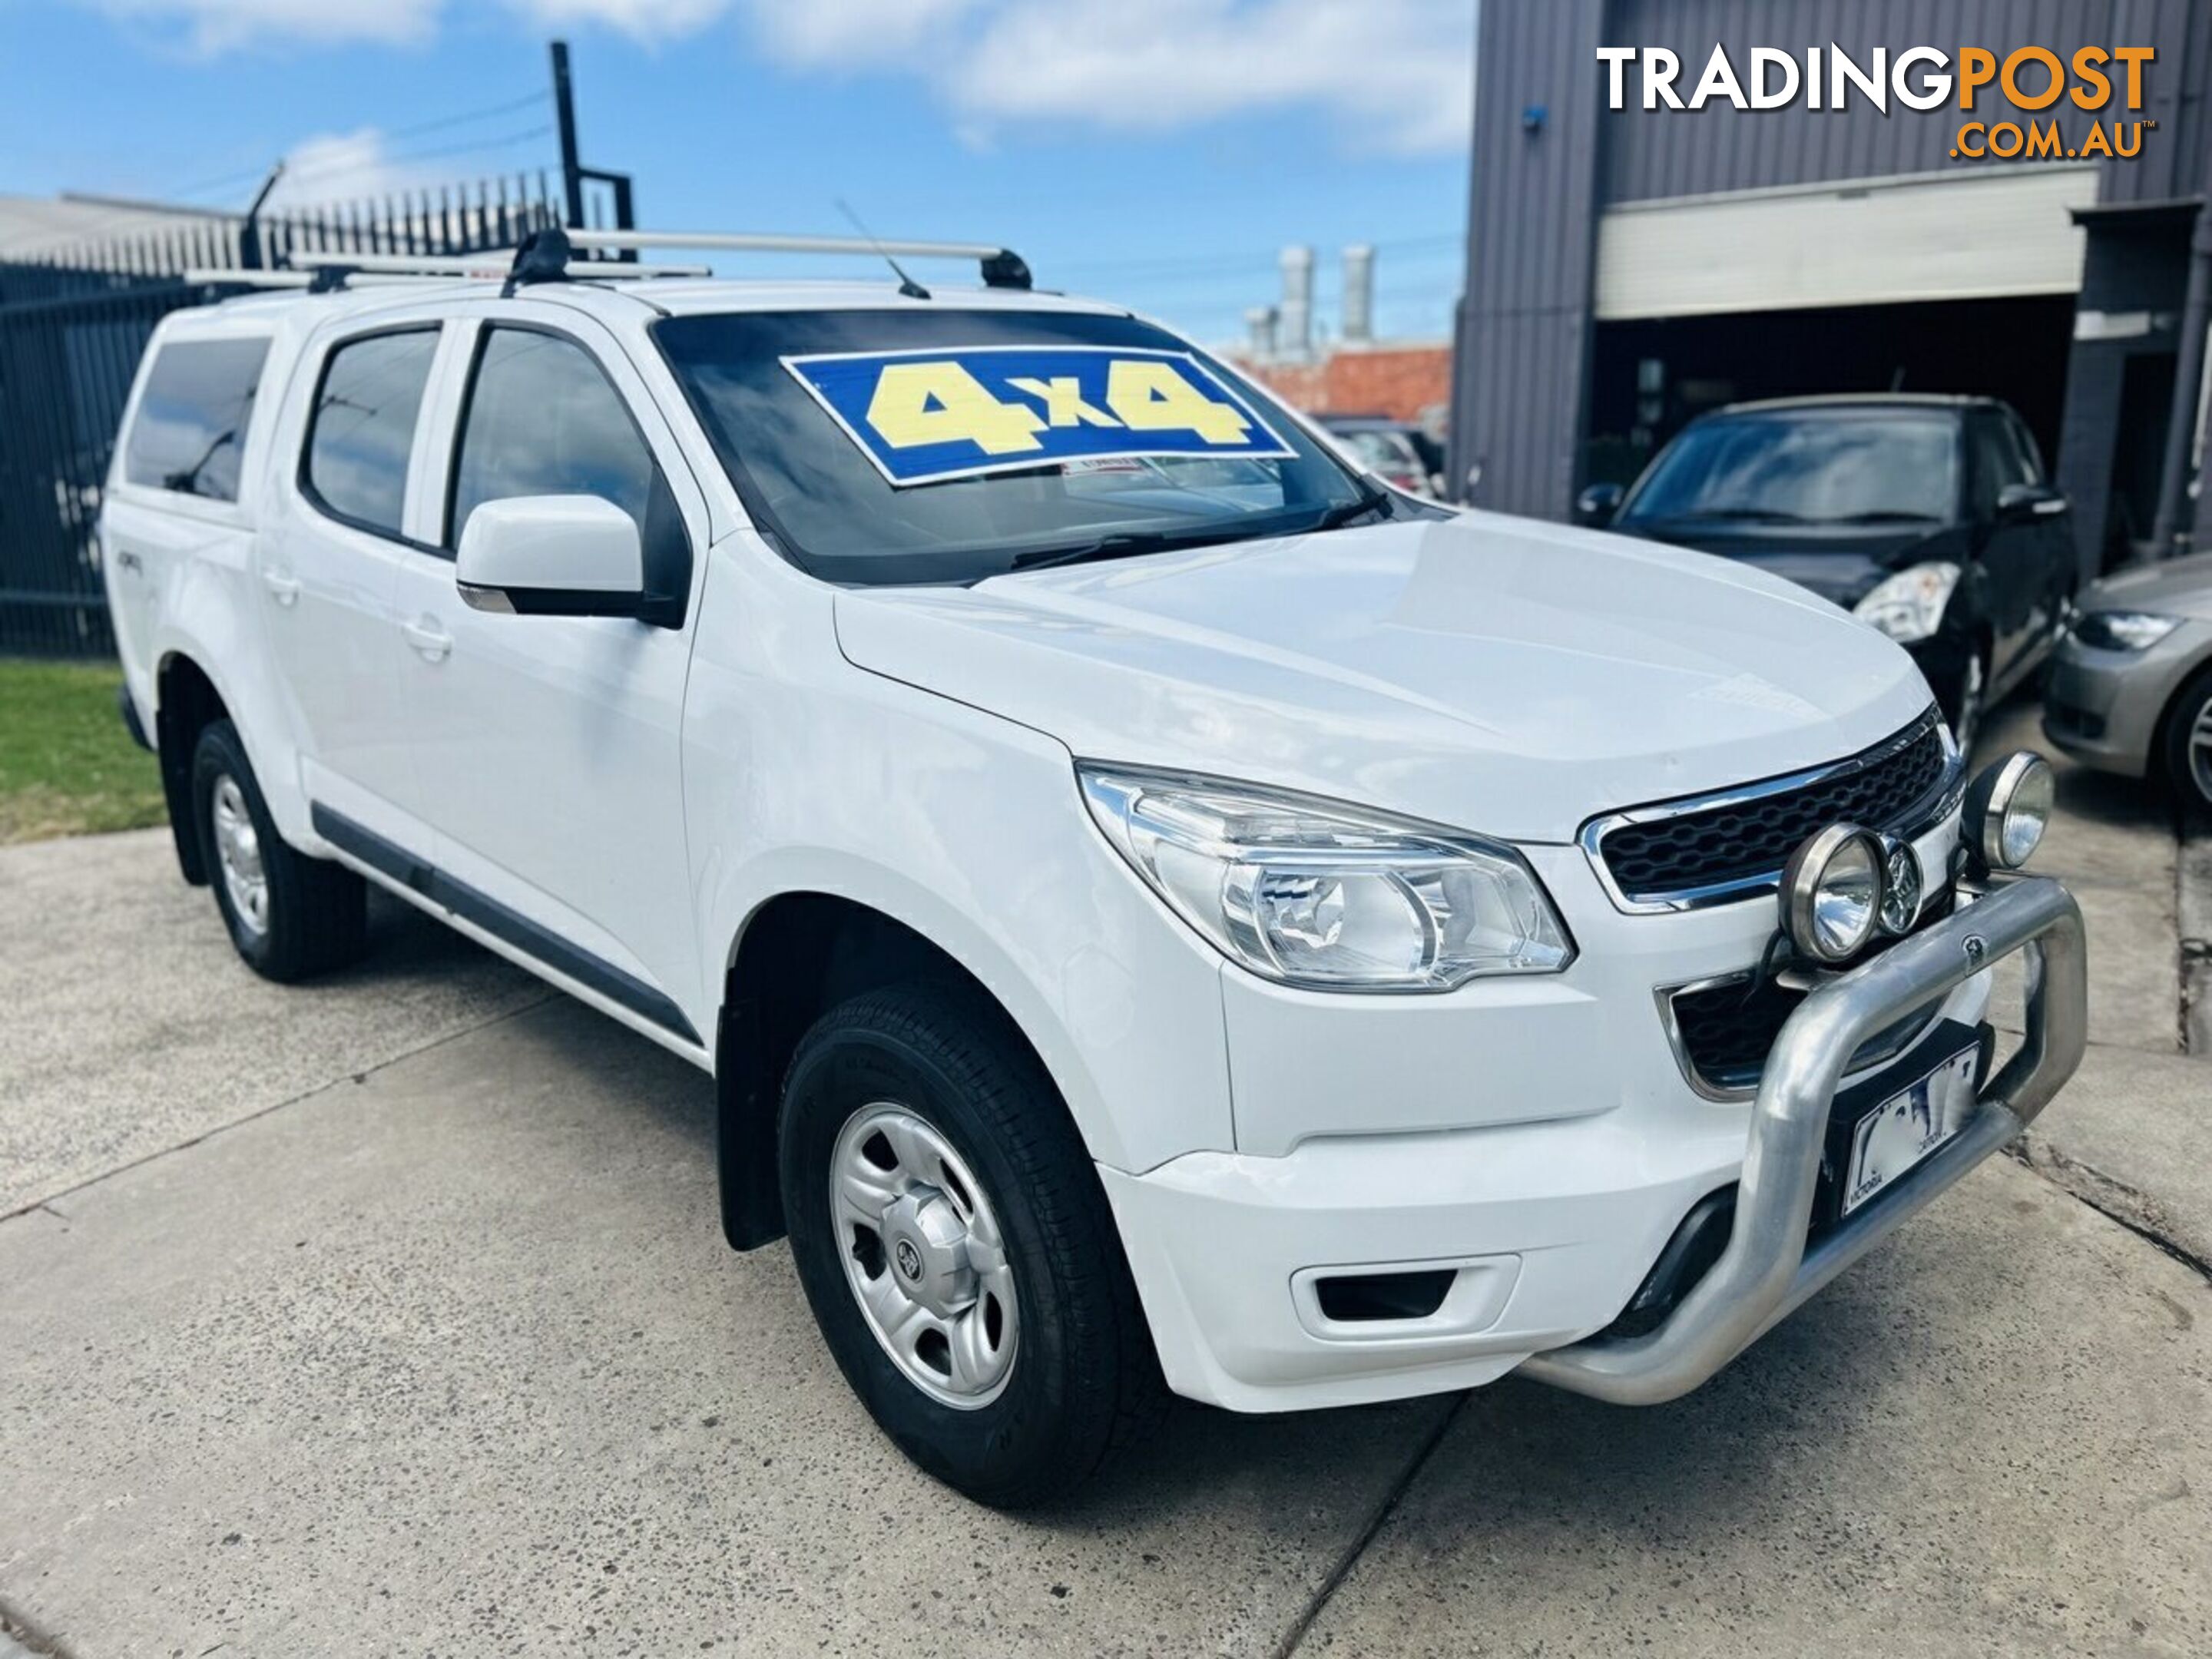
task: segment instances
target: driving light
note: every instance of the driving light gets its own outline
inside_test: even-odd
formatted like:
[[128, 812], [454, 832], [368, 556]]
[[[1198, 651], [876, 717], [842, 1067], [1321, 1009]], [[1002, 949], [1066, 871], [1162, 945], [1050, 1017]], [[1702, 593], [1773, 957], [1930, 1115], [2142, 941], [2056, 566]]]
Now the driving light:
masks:
[[2021, 868], [2039, 846], [2049, 822], [2054, 798], [2055, 778], [2048, 762], [2032, 750], [2019, 750], [1984, 769], [1968, 787], [1963, 803], [1963, 826], [1967, 844], [1986, 872]]
[[1946, 607], [1960, 576], [1960, 567], [1947, 561], [1918, 564], [1883, 580], [1853, 608], [1856, 616], [1899, 643], [1912, 643], [1933, 637], [1939, 631]]
[[2096, 648], [2133, 652], [2144, 650], [2161, 641], [2179, 626], [2180, 619], [2148, 613], [2125, 611], [2094, 611], [2077, 618], [2072, 629], [2075, 638], [2083, 645]]
[[1874, 834], [1852, 824], [1834, 824], [1820, 830], [1798, 847], [1784, 870], [1780, 894], [1783, 930], [1803, 954], [1822, 963], [1840, 963], [1855, 955], [1872, 939], [1881, 918], [1884, 896], [1884, 849]]
[[1236, 963], [1276, 982], [1311, 988], [1372, 991], [1439, 991], [1481, 975], [1559, 972], [1573, 959], [1573, 945], [1532, 871], [1512, 848], [1459, 832], [1237, 782], [1082, 765], [1078, 775], [1090, 813], [1126, 860], [1176, 913]]

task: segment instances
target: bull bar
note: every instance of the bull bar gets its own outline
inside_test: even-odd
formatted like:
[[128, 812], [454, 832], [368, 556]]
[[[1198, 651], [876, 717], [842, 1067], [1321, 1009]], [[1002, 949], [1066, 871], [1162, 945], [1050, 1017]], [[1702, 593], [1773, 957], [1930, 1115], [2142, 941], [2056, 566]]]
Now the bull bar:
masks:
[[[2023, 1131], [2078, 1067], [2086, 1042], [2086, 941], [2078, 905], [2058, 881], [2033, 877], [2012, 881], [1812, 991], [1784, 1024], [1769, 1054], [1753, 1106], [1730, 1237], [1718, 1261], [1656, 1329], [1633, 1338], [1589, 1340], [1533, 1356], [1517, 1369], [1532, 1378], [1618, 1404], [1659, 1404], [1692, 1390], [1976, 1165]], [[2026, 958], [2025, 1035], [2021, 1048], [1979, 1090], [1972, 1117], [1923, 1162], [1808, 1246], [1808, 1237], [1831, 1105], [1850, 1057], [1868, 1039], [2015, 951]]]

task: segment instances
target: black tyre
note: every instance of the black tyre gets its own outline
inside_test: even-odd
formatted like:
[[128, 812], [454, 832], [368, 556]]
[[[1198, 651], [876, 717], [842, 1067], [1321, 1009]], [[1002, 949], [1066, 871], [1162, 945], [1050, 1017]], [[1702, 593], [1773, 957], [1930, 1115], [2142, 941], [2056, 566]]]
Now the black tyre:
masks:
[[882, 1429], [922, 1469], [986, 1504], [1018, 1508], [1066, 1493], [1156, 1417], [1166, 1395], [1105, 1196], [1060, 1098], [1036, 1060], [996, 1009], [958, 988], [914, 985], [870, 994], [832, 1009], [803, 1038], [787, 1075], [780, 1134], [781, 1185], [795, 1263], [824, 1340], [851, 1386]]
[[191, 800], [207, 872], [222, 917], [240, 956], [260, 975], [287, 983], [349, 963], [364, 951], [366, 933], [366, 891], [361, 877], [338, 865], [302, 855], [283, 842], [274, 824], [234, 726], [224, 720], [205, 727], [193, 756]]
[[2167, 782], [2185, 810], [2212, 820], [2212, 667], [2208, 667], [2186, 682], [2170, 706], [2158, 738], [2155, 755]]

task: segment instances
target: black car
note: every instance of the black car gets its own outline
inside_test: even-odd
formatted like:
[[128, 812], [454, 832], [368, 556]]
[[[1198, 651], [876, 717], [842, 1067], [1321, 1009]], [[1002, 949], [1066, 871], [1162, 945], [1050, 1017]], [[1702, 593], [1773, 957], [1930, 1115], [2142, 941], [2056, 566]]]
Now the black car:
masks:
[[1971, 746], [1982, 712], [2033, 671], [2051, 646], [2067, 617], [2077, 576], [2069, 503], [2048, 482], [2034, 440], [2013, 409], [1995, 398], [1894, 395], [1807, 398], [1732, 405], [1697, 418], [1662, 450], [1631, 489], [1601, 483], [1583, 490], [1577, 507], [1584, 521], [1753, 563], [1819, 592], [1905, 644], [1917, 658], [1963, 747]]

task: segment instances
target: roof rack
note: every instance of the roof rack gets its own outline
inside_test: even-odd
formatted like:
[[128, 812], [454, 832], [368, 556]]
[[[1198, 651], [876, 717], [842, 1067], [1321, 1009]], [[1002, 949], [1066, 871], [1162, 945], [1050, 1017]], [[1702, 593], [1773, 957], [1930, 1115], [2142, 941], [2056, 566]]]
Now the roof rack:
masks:
[[643, 278], [701, 278], [713, 275], [706, 265], [645, 264], [630, 259], [576, 258], [578, 251], [633, 253], [642, 248], [689, 248], [739, 252], [977, 259], [986, 286], [1026, 290], [1032, 285], [1027, 263], [1010, 249], [983, 244], [921, 240], [879, 241], [872, 238], [797, 236], [748, 233], [574, 230], [548, 227], [526, 235], [520, 246], [462, 255], [428, 255], [357, 252], [295, 252], [283, 268], [269, 271], [194, 268], [183, 273], [188, 283], [325, 293], [351, 286], [449, 279], [503, 280], [503, 293], [511, 295], [520, 286], [551, 282], [623, 281]]
[[983, 283], [989, 287], [1026, 289], [1032, 286], [1031, 272], [1021, 257], [1008, 248], [987, 244], [927, 240], [883, 240], [862, 237], [801, 236], [744, 233], [574, 229], [566, 232], [568, 241], [574, 248], [599, 250], [691, 249], [756, 252], [936, 258], [978, 260]]
[[[287, 262], [295, 270], [502, 281], [511, 273], [519, 249], [500, 248], [468, 255], [449, 256], [334, 252], [293, 253]], [[708, 266], [648, 264], [609, 260], [569, 260], [563, 270], [568, 279], [701, 278], [713, 275]]]

